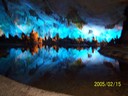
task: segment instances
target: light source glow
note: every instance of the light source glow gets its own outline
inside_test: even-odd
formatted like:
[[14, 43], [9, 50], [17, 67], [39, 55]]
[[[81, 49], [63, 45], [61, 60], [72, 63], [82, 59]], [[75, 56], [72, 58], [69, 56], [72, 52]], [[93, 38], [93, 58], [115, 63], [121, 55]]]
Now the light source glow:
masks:
[[[33, 8], [27, 6], [29, 5], [23, 4], [22, 6], [18, 5], [16, 5], [10, 2], [8, 3], [9, 7], [9, 9], [12, 15], [11, 18], [7, 15], [5, 11], [1, 2], [0, 0], [0, 29], [3, 31], [7, 38], [9, 35], [9, 34], [13, 36], [17, 35], [20, 37], [22, 33], [26, 33], [24, 34], [29, 35], [33, 29], [34, 30], [37, 31], [40, 37], [44, 38], [46, 36], [54, 37], [57, 33], [59, 34], [60, 38], [65, 38], [68, 36], [73, 39], [81, 38], [86, 39], [90, 41], [92, 41], [93, 36], [99, 42], [105, 41], [109, 42], [112, 38], [119, 38], [121, 34], [121, 30], [120, 26], [116, 27], [112, 29], [106, 29], [102, 26], [90, 25], [84, 25], [82, 29], [77, 28], [72, 22], [70, 25], [68, 25], [66, 20], [62, 23], [59, 16], [57, 14], [53, 14], [50, 16], [46, 15], [44, 12], [40, 13], [38, 12], [40, 12], [38, 8], [34, 9], [34, 5]], [[35, 11], [36, 15], [35, 16], [30, 14], [29, 11], [31, 9]], [[14, 8], [18, 10], [15, 12]], [[13, 5], [13, 8], [12, 7]]]

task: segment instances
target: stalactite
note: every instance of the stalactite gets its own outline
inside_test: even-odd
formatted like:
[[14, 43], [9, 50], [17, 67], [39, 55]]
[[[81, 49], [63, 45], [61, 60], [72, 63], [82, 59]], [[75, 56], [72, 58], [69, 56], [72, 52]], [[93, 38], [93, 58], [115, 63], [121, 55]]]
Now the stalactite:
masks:
[[2, 0], [3, 5], [6, 13], [11, 17], [8, 7], [7, 2], [6, 0]]

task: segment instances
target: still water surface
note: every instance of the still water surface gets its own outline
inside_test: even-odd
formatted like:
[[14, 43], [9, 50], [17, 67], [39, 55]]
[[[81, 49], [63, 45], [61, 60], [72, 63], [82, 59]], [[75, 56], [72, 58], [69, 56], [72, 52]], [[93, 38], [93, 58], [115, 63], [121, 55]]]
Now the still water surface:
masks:
[[[58, 52], [52, 48], [46, 48], [48, 47], [40, 49], [39, 49], [37, 54], [36, 52], [33, 56], [29, 50], [24, 51], [24, 52], [20, 49], [13, 49], [8, 50], [8, 55], [5, 57], [1, 57], [0, 60], [0, 74], [4, 75], [19, 82], [20, 82], [34, 86], [42, 89], [56, 91], [71, 94], [76, 95], [78, 94], [82, 96], [83, 92], [88, 92], [84, 89], [89, 90], [93, 88], [94, 88], [94, 82], [97, 81], [120, 81], [121, 79], [120, 72], [119, 63], [117, 60], [101, 55], [98, 51], [100, 48], [95, 49], [91, 48], [83, 49], [81, 50], [69, 48], [67, 49], [63, 48], [59, 48]], [[77, 89], [76, 93], [73, 91]]]
[[[0, 73], [18, 81], [26, 83], [30, 82], [30, 81], [35, 78], [32, 77], [36, 77], [38, 79], [41, 75], [42, 79], [44, 75], [48, 72], [52, 74], [61, 73], [61, 74], [65, 74], [66, 71], [73, 71], [79, 74], [80, 74], [83, 72], [85, 72], [91, 75], [91, 74], [95, 74], [95, 71], [103, 74], [105, 72], [109, 71], [112, 73], [113, 73], [119, 72], [119, 65], [118, 61], [111, 58], [106, 57], [100, 54], [98, 51], [99, 47], [98, 49], [94, 49], [90, 48], [81, 50], [74, 49], [70, 49], [60, 48], [58, 51], [58, 52], [52, 48], [43, 48], [39, 50], [37, 54], [32, 55], [30, 51], [29, 50], [27, 51], [22, 52], [21, 49], [13, 49], [9, 50], [9, 52], [8, 56], [1, 58], [0, 59]], [[86, 75], [85, 76], [86, 78]]]

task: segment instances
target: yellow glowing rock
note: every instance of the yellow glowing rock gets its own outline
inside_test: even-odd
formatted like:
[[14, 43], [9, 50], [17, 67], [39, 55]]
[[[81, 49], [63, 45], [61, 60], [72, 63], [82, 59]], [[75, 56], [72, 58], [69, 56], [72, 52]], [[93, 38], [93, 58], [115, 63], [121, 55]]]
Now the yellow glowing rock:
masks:
[[30, 33], [30, 38], [32, 42], [38, 42], [38, 33], [33, 30], [31, 34]]

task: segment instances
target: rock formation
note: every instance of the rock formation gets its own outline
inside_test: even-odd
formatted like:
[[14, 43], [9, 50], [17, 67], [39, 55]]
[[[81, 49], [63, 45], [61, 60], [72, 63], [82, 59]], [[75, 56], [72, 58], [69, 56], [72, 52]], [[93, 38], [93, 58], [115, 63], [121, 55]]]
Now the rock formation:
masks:
[[121, 36], [119, 43], [123, 44], [121, 43], [126, 44], [128, 41], [128, 5], [125, 9], [124, 14], [126, 18], [123, 23], [123, 28]]

